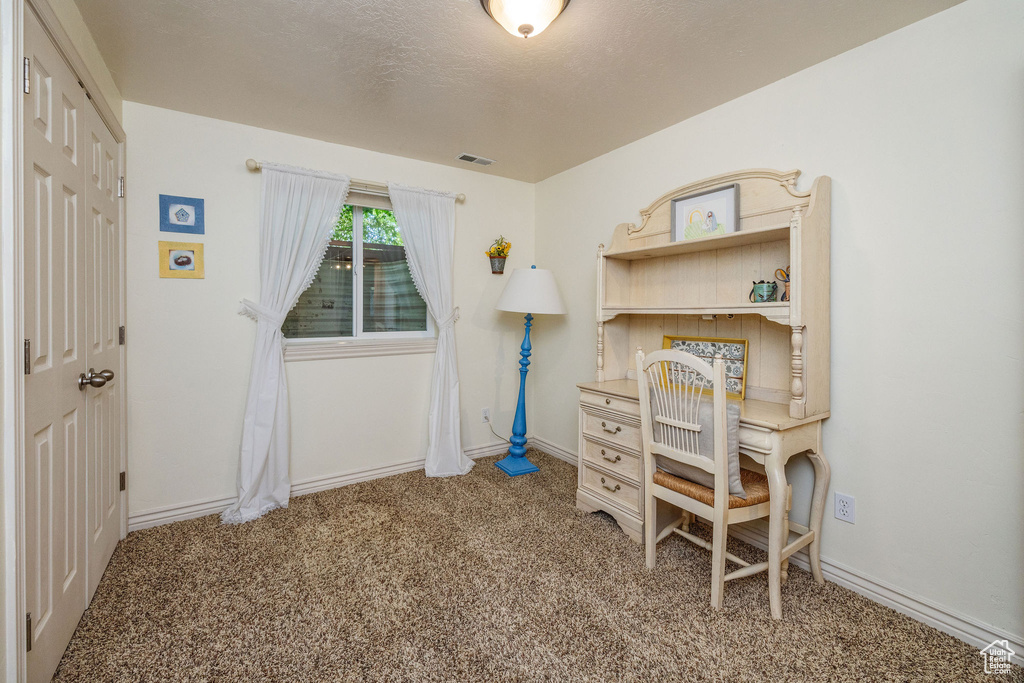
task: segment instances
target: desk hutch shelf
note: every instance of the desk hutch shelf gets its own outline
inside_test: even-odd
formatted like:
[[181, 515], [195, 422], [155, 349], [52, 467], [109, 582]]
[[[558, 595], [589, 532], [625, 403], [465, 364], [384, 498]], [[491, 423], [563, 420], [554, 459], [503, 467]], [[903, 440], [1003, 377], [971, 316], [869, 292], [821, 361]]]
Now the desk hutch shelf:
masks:
[[[800, 172], [754, 169], [712, 177], [665, 193], [640, 212], [641, 222], [617, 225], [608, 248], [598, 247], [596, 381], [580, 384], [579, 483], [576, 502], [581, 509], [608, 511], [631, 537], [640, 540], [643, 492], [635, 361], [638, 346], [648, 352], [662, 348], [664, 335], [747, 339], [746, 396], [741, 412], [740, 453], [769, 473], [777, 506], [774, 537], [789, 537], [788, 492], [783, 470], [787, 458], [807, 452], [816, 470], [810, 529], [801, 527], [816, 549], [830, 469], [821, 451], [821, 421], [829, 416], [830, 317], [830, 178], [818, 177], [807, 192], [796, 189]], [[733, 184], [739, 187], [739, 230], [735, 233], [671, 242], [672, 199]], [[790, 267], [790, 300], [757, 304], [747, 299], [754, 281], [775, 280], [775, 270]]]
[[[641, 211], [642, 224], [621, 224], [616, 228], [610, 248], [598, 247], [597, 381], [634, 376], [633, 358], [638, 345], [649, 351], [660, 347], [663, 334], [749, 339], [748, 396], [788, 404], [791, 417], [801, 418], [829, 411], [829, 268], [830, 178], [819, 176], [808, 193], [795, 189], [799, 171], [784, 173], [759, 169], [719, 176], [673, 190]], [[670, 242], [671, 199], [735, 182], [740, 188], [739, 232], [679, 242]], [[773, 280], [776, 269], [791, 268], [791, 301], [751, 304], [747, 298], [754, 281]]]

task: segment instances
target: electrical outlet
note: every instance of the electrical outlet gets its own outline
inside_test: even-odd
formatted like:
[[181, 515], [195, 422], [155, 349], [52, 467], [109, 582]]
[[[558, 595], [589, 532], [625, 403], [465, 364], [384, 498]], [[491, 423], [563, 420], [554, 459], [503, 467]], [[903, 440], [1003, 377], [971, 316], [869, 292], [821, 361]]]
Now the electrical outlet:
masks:
[[856, 510], [854, 497], [836, 492], [834, 495], [834, 516], [838, 519], [852, 524], [855, 523]]
[[490, 423], [490, 418], [489, 407], [484, 407], [482, 410], [482, 423]]

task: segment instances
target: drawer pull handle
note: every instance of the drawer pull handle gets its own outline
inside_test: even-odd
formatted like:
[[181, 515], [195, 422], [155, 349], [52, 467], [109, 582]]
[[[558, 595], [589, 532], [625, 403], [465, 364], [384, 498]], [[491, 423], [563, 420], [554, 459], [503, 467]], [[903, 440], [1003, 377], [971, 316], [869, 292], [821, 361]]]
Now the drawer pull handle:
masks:
[[616, 484], [614, 488], [608, 486], [604, 477], [600, 480], [603, 487], [607, 490], [613, 493], [617, 492], [621, 489], [621, 485]]
[[613, 458], [607, 457], [605, 449], [601, 449], [600, 453], [605, 460], [614, 463], [621, 461], [621, 455], [617, 455]]
[[621, 432], [621, 426], [616, 426], [614, 430], [607, 427], [606, 422], [602, 421], [601, 424], [603, 430], [609, 433], [615, 434]]
[[605, 401], [606, 405], [610, 405], [611, 401], [610, 398], [606, 398]]

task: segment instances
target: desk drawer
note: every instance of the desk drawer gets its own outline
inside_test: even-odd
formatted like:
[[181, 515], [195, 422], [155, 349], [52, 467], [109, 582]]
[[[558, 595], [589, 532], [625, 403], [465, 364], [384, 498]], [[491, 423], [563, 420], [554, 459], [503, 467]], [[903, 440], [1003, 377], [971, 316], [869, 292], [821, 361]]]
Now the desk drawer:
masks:
[[642, 475], [641, 459], [637, 455], [603, 445], [584, 438], [583, 461], [596, 464], [630, 481], [638, 483]]
[[583, 432], [585, 436], [591, 436], [620, 446], [636, 453], [640, 452], [642, 445], [639, 425], [624, 421], [605, 415], [591, 414], [584, 405], [583, 416]]
[[738, 437], [740, 446], [760, 453], [767, 454], [771, 451], [773, 444], [772, 436], [774, 431], [772, 430], [757, 426], [740, 424], [738, 432]]
[[639, 503], [640, 491], [638, 486], [618, 477], [600, 471], [592, 468], [585, 462], [583, 466], [583, 486], [597, 496], [635, 513], [639, 513], [640, 507]]
[[639, 402], [635, 401], [607, 395], [581, 390], [581, 403], [588, 405], [599, 407], [603, 409], [628, 415], [638, 420], [640, 416]]

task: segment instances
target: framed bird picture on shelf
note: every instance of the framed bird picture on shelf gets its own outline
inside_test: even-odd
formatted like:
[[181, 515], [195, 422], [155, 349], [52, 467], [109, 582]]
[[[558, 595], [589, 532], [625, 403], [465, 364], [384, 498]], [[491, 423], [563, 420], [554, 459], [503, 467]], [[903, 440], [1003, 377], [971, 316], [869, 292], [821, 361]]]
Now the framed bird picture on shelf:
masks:
[[735, 232], [739, 229], [739, 185], [730, 185], [680, 197], [671, 200], [671, 238], [673, 242], [707, 237]]

